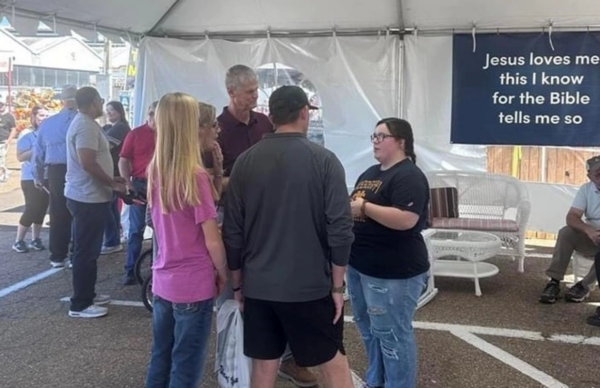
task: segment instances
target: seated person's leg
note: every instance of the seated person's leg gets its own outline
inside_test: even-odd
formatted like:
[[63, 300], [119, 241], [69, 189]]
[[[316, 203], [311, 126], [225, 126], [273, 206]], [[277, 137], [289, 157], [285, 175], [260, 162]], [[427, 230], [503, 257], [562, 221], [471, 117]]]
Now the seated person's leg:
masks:
[[[560, 296], [560, 283], [564, 278], [565, 273], [570, 263], [572, 255], [575, 250], [584, 254], [594, 254], [597, 250], [596, 245], [590, 240], [588, 236], [568, 226], [564, 226], [559, 232], [551, 264], [546, 273], [550, 279], [539, 299], [541, 303], [553, 304]], [[583, 300], [589, 291], [586, 285], [578, 283], [577, 287], [571, 292], [570, 300], [575, 301], [579, 301]]]
[[[600, 307], [598, 307], [594, 315], [588, 317], [586, 321], [589, 325], [597, 326], [600, 327]], [[600, 279], [600, 250], [595, 256], [594, 261], [594, 265], [593, 269], [595, 269], [597, 279]]]

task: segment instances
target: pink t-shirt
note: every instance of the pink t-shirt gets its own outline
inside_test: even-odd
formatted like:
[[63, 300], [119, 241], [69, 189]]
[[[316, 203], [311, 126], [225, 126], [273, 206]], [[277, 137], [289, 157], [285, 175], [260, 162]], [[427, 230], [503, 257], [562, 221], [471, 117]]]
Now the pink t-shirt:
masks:
[[152, 193], [151, 215], [159, 249], [153, 264], [153, 292], [160, 297], [174, 303], [189, 303], [212, 299], [215, 295], [215, 270], [208, 251], [201, 223], [217, 217], [208, 174], [204, 170], [196, 174], [201, 201], [201, 205], [195, 207], [189, 206], [181, 210], [163, 214], [160, 207], [158, 186], [154, 185]]

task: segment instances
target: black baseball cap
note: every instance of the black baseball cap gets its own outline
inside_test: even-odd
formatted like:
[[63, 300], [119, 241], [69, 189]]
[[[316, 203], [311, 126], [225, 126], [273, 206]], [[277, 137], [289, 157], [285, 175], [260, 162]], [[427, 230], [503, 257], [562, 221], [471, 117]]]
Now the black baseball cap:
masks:
[[292, 113], [298, 111], [306, 106], [310, 109], [317, 109], [319, 108], [310, 104], [307, 96], [303, 89], [297, 86], [287, 85], [279, 88], [272, 93], [269, 99], [269, 113], [277, 122], [279, 117], [283, 119], [287, 117]]

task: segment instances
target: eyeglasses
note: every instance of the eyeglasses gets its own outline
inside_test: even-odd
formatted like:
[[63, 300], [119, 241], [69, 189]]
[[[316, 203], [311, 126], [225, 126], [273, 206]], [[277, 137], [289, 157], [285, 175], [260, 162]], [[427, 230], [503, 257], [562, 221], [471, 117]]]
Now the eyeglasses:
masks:
[[386, 139], [387, 138], [394, 138], [395, 136], [387, 134], [381, 133], [375, 133], [371, 135], [370, 138], [373, 143], [380, 143]]

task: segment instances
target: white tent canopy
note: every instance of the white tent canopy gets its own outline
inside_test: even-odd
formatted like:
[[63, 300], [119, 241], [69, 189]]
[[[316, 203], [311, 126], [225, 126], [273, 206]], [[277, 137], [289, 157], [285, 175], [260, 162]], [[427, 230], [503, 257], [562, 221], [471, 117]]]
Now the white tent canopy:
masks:
[[340, 31], [352, 31], [357, 32], [390, 28], [399, 31], [417, 28], [422, 31], [471, 29], [474, 24], [479, 29], [512, 29], [543, 28], [552, 24], [556, 28], [600, 28], [600, 8], [595, 0], [418, 0], [308, 0], [300, 1], [278, 0], [254, 0], [250, 1], [228, 0], [104, 0], [99, 2], [86, 0], [2, 0], [0, 8], [9, 20], [14, 19], [13, 27], [30, 31], [30, 23], [20, 22], [20, 18], [45, 21], [52, 29], [66, 26], [78, 31], [96, 31], [112, 38], [120, 36], [126, 39], [145, 35], [192, 36], [214, 35], [234, 33], [245, 35], [258, 32], [265, 34], [269, 29], [273, 32], [321, 32], [335, 28]]

